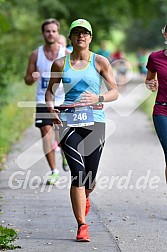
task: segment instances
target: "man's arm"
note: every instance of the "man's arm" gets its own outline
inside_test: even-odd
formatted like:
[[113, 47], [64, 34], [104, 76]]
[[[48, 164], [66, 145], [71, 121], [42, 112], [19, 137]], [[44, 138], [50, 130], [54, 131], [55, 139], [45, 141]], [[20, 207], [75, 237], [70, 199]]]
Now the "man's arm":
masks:
[[34, 50], [36, 51], [33, 51], [29, 58], [29, 61], [25, 77], [24, 78], [25, 82], [27, 85], [31, 85], [36, 81], [37, 81], [40, 76], [40, 74], [37, 70], [37, 65], [36, 67], [37, 60], [38, 50]]
[[54, 94], [56, 91], [62, 79], [62, 72], [64, 64], [64, 58], [60, 58], [60, 59], [54, 61], [51, 68], [51, 75], [50, 79], [45, 95], [45, 100], [48, 110], [51, 114], [53, 122], [54, 123], [62, 125], [62, 123], [58, 115], [60, 111], [56, 109], [55, 111], [54, 106]]
[[54, 108], [54, 94], [56, 91], [61, 81], [62, 77], [62, 71], [64, 63], [64, 58], [60, 58], [60, 59], [54, 61], [51, 67], [51, 75], [50, 79], [45, 95], [45, 100], [49, 111], [51, 112]]

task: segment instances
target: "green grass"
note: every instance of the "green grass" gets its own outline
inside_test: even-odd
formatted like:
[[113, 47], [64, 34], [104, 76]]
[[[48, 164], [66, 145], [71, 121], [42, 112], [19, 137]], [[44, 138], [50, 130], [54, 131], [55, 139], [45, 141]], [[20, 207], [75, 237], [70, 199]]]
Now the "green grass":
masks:
[[35, 96], [35, 84], [34, 87], [30, 87], [25, 85], [24, 82], [18, 82], [14, 83], [11, 83], [11, 85], [10, 89], [5, 92], [5, 100], [3, 96], [3, 98], [5, 101], [4, 105], [1, 105], [0, 114], [0, 123], [1, 121], [0, 130], [0, 164], [4, 163], [5, 161], [6, 155], [10, 149], [11, 145], [21, 138], [24, 130], [33, 123], [33, 116], [34, 108], [20, 108], [17, 106], [17, 102], [22, 101], [33, 101]]
[[18, 240], [18, 236], [15, 230], [11, 229], [1, 226], [0, 227], [0, 249], [6, 250], [7, 249], [12, 250], [17, 248], [21, 248], [20, 246], [16, 246], [12, 244], [17, 238]]

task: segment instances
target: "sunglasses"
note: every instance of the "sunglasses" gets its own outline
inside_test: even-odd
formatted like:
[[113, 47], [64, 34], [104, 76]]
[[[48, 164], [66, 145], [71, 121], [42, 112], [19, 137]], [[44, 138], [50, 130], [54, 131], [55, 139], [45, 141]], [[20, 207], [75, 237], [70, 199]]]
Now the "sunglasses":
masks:
[[86, 36], [91, 35], [89, 31], [87, 30], [80, 31], [78, 30], [74, 30], [73, 29], [72, 34], [76, 36], [80, 36], [81, 34], [85, 37], [88, 37]]

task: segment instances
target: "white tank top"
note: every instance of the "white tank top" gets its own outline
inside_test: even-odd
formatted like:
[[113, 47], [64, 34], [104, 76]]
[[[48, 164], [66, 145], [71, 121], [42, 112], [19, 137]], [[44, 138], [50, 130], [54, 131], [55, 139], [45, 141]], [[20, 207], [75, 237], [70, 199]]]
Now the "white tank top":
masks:
[[[40, 46], [38, 49], [37, 66], [38, 70], [40, 73], [40, 77], [38, 80], [36, 96], [36, 101], [38, 104], [40, 103], [44, 104], [45, 102], [45, 93], [49, 82], [50, 76], [51, 67], [54, 60], [52, 61], [48, 60], [45, 55], [44, 53], [43, 46]], [[64, 99], [64, 90], [62, 82], [61, 82], [58, 88], [55, 93], [55, 106], [58, 106], [63, 103]], [[65, 56], [65, 53], [66, 47], [64, 47], [60, 45], [60, 49], [59, 50], [57, 59]]]

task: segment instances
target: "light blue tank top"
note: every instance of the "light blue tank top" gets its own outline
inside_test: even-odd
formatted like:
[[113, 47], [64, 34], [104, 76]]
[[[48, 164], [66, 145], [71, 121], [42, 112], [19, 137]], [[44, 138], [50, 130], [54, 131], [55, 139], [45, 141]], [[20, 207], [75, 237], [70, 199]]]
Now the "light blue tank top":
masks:
[[[74, 103], [80, 102], [80, 95], [86, 91], [94, 93], [98, 95], [99, 94], [101, 89], [102, 79], [100, 75], [97, 71], [95, 65], [95, 53], [91, 52], [89, 61], [86, 67], [82, 69], [78, 70], [74, 69], [71, 65], [70, 60], [70, 54], [66, 55], [65, 61], [62, 79], [65, 93], [65, 99], [63, 105], [68, 105]], [[105, 123], [105, 115], [103, 110], [93, 110], [93, 115], [95, 123], [96, 122], [101, 122]], [[62, 122], [67, 120], [65, 112], [61, 114], [61, 118]]]

